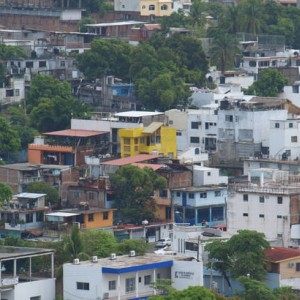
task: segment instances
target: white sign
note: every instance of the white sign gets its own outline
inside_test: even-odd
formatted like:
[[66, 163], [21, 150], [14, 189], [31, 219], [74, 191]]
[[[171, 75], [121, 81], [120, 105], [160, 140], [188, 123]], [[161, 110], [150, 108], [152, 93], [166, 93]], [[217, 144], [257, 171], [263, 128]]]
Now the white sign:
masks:
[[18, 284], [18, 277], [14, 277], [16, 278], [5, 278], [1, 280], [1, 286], [14, 285]]

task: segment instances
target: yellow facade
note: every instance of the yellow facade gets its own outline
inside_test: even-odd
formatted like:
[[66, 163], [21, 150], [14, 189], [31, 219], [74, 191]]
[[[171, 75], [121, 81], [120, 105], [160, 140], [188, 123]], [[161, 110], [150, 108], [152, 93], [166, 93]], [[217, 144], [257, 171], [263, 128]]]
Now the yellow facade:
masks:
[[145, 128], [120, 129], [119, 131], [121, 151], [121, 157], [134, 156], [140, 154], [151, 154], [155, 153], [160, 154], [165, 157], [176, 158], [176, 129], [171, 127], [163, 126], [158, 123], [152, 123], [151, 125]]
[[171, 0], [141, 0], [140, 3], [140, 10], [141, 16], [149, 16], [154, 15], [158, 17], [169, 16], [170, 16], [173, 11], [173, 4]]
[[109, 210], [105, 211], [90, 211], [89, 213], [85, 213], [83, 216], [83, 227], [86, 229], [101, 228], [105, 227], [109, 227], [113, 225], [113, 210]]

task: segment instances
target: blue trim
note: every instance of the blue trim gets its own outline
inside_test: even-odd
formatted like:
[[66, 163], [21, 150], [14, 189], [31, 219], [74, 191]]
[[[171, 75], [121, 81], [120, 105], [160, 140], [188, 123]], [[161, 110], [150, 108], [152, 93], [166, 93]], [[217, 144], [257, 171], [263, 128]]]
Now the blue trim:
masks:
[[116, 268], [102, 267], [102, 273], [122, 274], [124, 273], [135, 272], [145, 270], [160, 268], [167, 267], [172, 267], [173, 265], [173, 261], [171, 260], [172, 261], [167, 261], [149, 264], [142, 265], [136, 266], [127, 267], [123, 268]]

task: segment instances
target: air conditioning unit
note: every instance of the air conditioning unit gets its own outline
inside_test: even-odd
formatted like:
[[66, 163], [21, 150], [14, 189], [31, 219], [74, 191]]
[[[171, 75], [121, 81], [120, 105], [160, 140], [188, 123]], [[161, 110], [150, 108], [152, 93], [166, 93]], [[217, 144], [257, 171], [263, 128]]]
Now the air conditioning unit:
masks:
[[78, 258], [77, 258], [73, 260], [73, 264], [78, 265], [80, 262]]
[[135, 250], [131, 250], [129, 253], [129, 257], [134, 257], [136, 255]]
[[293, 263], [288, 263], [288, 267], [291, 268], [293, 268], [295, 264]]
[[104, 293], [103, 295], [103, 299], [106, 300], [104, 299], [109, 299], [109, 293]]
[[93, 263], [97, 263], [98, 261], [98, 257], [96, 256], [92, 256], [92, 261]]
[[116, 253], [111, 253], [111, 258], [110, 256], [111, 260], [115, 260], [116, 258]]

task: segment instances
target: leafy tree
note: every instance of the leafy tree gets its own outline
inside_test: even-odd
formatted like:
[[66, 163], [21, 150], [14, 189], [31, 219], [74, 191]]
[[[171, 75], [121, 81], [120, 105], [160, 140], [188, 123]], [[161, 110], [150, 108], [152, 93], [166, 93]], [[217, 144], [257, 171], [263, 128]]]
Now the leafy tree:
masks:
[[136, 240], [128, 239], [130, 240], [123, 240], [119, 243], [117, 245], [117, 254], [128, 254], [129, 252], [129, 251], [133, 250], [135, 251], [137, 255], [144, 255], [146, 251], [148, 246], [144, 239]]
[[115, 205], [124, 221], [132, 223], [140, 222], [145, 219], [150, 221], [154, 219], [154, 214], [156, 206], [155, 200], [153, 198], [153, 194], [154, 190], [166, 187], [166, 179], [155, 173], [152, 169], [148, 168], [141, 169], [135, 166], [127, 165], [118, 169], [117, 172], [110, 176], [111, 187], [113, 191], [115, 200]]
[[89, 24], [95, 24], [95, 20], [89, 17], [84, 17], [86, 18], [82, 18], [79, 23], [78, 26], [79, 31], [82, 32], [86, 32], [88, 31], [86, 26], [84, 25]]
[[71, 86], [65, 81], [61, 81], [50, 76], [44, 75], [39, 75], [33, 78], [28, 99], [27, 98], [26, 109], [29, 114], [31, 126], [41, 132], [57, 130], [68, 128], [72, 117], [84, 117], [87, 112], [87, 107], [76, 99], [71, 94]]
[[203, 13], [203, 5], [202, 0], [193, 0], [192, 3], [192, 5], [189, 12], [189, 17], [191, 25], [195, 28], [196, 31], [198, 31], [202, 29], [205, 23], [205, 19]]
[[14, 59], [21, 58], [25, 58], [26, 56], [24, 49], [22, 47], [14, 46], [7, 45], [3, 43], [1, 43], [0, 46], [0, 58], [1, 60]]
[[160, 22], [162, 31], [165, 33], [169, 32], [170, 27], [181, 27], [187, 24], [188, 22], [188, 18], [185, 13], [182, 9], [180, 9], [176, 12], [174, 12], [169, 16], [164, 16], [157, 21]]
[[284, 77], [281, 72], [274, 68], [266, 68], [268, 69], [263, 69], [260, 73], [259, 71], [258, 80], [252, 84], [249, 88], [244, 90], [244, 93], [250, 95], [255, 95], [265, 97], [274, 97], [278, 96], [279, 93], [282, 92], [283, 88], [288, 82], [287, 78]]
[[0, 205], [4, 205], [3, 204], [6, 199], [6, 201], [10, 201], [12, 199], [13, 193], [12, 189], [6, 184], [5, 184], [1, 182], [0, 183]]
[[281, 300], [294, 300], [298, 299], [297, 295], [294, 290], [290, 287], [284, 286], [276, 288], [273, 291], [274, 296], [275, 294], [276, 299]]
[[91, 256], [95, 255], [99, 257], [108, 257], [111, 253], [115, 252], [116, 244], [116, 242], [114, 236], [110, 233], [103, 230], [87, 230], [82, 233], [82, 239], [84, 247], [84, 252], [89, 255]]
[[264, 249], [268, 248], [269, 244], [265, 239], [263, 234], [255, 231], [245, 230], [241, 230], [239, 233], [233, 236], [227, 241], [217, 240], [210, 243], [204, 248], [210, 253], [208, 254], [210, 261], [210, 267], [220, 272], [224, 276], [230, 287], [229, 275], [236, 278], [249, 275], [253, 279], [259, 280], [263, 279], [266, 273], [266, 259]]
[[13, 128], [8, 122], [7, 120], [2, 117], [0, 117], [0, 157], [4, 157], [9, 154], [7, 153], [16, 152], [20, 147], [20, 139], [17, 133]]
[[49, 202], [50, 204], [55, 206], [59, 205], [59, 194], [56, 188], [52, 186], [45, 182], [32, 182], [27, 185], [27, 192], [36, 193], [42, 193], [46, 194], [45, 200], [47, 205]]

